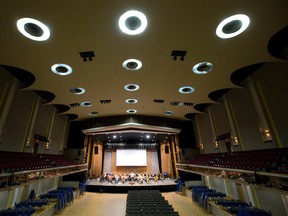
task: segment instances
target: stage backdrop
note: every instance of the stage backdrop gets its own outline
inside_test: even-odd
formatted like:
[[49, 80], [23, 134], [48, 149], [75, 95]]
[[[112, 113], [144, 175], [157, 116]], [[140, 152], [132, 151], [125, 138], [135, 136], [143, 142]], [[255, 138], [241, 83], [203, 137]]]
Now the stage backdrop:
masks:
[[121, 174], [132, 173], [140, 173], [155, 174], [159, 173], [159, 164], [157, 150], [155, 149], [147, 149], [147, 166], [116, 166], [116, 149], [105, 149], [104, 152], [104, 157], [103, 172], [106, 173], [110, 173], [117, 174], [115, 173]]

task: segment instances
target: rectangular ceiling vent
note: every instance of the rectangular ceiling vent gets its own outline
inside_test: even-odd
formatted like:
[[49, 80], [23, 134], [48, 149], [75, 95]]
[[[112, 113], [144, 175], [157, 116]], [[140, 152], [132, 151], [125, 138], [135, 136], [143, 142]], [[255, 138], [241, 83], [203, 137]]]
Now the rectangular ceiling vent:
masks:
[[94, 60], [93, 59], [93, 57], [95, 57], [94, 51], [87, 51], [83, 52], [79, 52], [80, 56], [83, 60], [85, 62]]
[[193, 106], [193, 103], [185, 102], [184, 101], [184, 106]]
[[154, 103], [160, 103], [160, 104], [164, 103], [164, 100], [158, 99], [154, 99], [154, 101], [153, 99]]
[[80, 106], [80, 104], [78, 103], [73, 103], [71, 104], [70, 105], [71, 109], [72, 108]]
[[110, 104], [111, 102], [111, 100], [100, 100], [100, 103], [103, 104]]

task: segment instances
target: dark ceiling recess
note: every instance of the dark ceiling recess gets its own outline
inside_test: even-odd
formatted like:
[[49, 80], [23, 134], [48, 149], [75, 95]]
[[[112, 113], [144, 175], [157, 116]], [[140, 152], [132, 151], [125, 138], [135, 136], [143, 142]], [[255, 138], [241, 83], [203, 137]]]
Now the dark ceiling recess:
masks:
[[184, 62], [184, 58], [187, 52], [188, 51], [177, 50], [173, 50], [171, 54], [171, 55], [173, 58], [173, 60], [177, 60], [178, 56], [182, 62], [183, 60]]
[[25, 31], [31, 35], [37, 37], [41, 37], [44, 33], [43, 29], [37, 25], [33, 23], [26, 23], [24, 26]]
[[208, 98], [209, 98], [214, 101], [216, 102], [220, 102], [220, 101], [219, 99], [227, 93], [230, 89], [231, 88], [226, 88], [222, 89], [216, 90], [210, 93], [209, 92]]
[[95, 57], [95, 55], [93, 51], [87, 51], [83, 52], [79, 52], [81, 58], [83, 58], [83, 61], [86, 62], [88, 61], [86, 60], [92, 61], [93, 59], [91, 58]]
[[184, 106], [193, 106], [193, 103], [185, 102], [184, 101]]
[[110, 104], [111, 102], [111, 100], [100, 100], [100, 103], [103, 104]]
[[194, 107], [194, 109], [200, 112], [202, 112], [208, 107], [212, 104], [210, 103], [203, 103], [201, 104], [196, 104]]
[[[70, 127], [68, 139], [67, 146], [69, 148], [78, 148], [80, 149], [84, 147], [84, 141], [85, 135], [82, 133], [83, 123], [82, 121], [74, 121], [70, 123]], [[70, 114], [73, 115], [75, 114]]]
[[70, 110], [70, 107], [66, 105], [60, 104], [54, 104], [53, 106], [57, 109], [58, 113], [59, 114]]
[[161, 104], [165, 102], [163, 101], [165, 100], [157, 99], [152, 100], [155, 102], [153, 103], [161, 103]]
[[76, 114], [67, 114], [65, 115], [69, 118], [67, 119], [71, 121], [72, 120], [74, 120], [78, 118], [78, 115]]
[[38, 94], [45, 102], [46, 103], [48, 103], [54, 100], [55, 98], [55, 94], [51, 92], [47, 91], [39, 90], [34, 90], [34, 92]]
[[182, 148], [196, 148], [197, 146], [195, 137], [194, 130], [193, 122], [189, 120], [185, 121], [181, 121], [180, 123], [181, 131], [178, 136], [179, 138], [179, 147]]
[[280, 59], [287, 60], [288, 60], [288, 26], [285, 27], [273, 35], [269, 41], [268, 46], [268, 52], [273, 56]]
[[187, 113], [185, 116], [185, 118], [192, 120], [195, 120], [196, 113]]
[[231, 82], [239, 86], [244, 86], [241, 83], [249, 76], [254, 72], [260, 68], [264, 63], [256, 63], [258, 64], [254, 64], [247, 66], [243, 67], [233, 72], [230, 77]]
[[22, 88], [25, 88], [30, 86], [34, 83], [36, 78], [35, 77], [31, 72], [24, 70], [20, 68], [15, 67], [6, 65], [0, 65], [11, 74], [23, 84]]

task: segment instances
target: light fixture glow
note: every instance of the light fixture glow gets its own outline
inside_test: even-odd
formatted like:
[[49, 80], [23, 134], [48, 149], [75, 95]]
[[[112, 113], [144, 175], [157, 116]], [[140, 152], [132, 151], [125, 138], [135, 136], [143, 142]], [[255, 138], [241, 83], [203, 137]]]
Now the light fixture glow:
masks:
[[139, 89], [141, 87], [137, 84], [128, 84], [124, 86], [124, 89], [128, 91], [135, 91]]
[[135, 70], [133, 71], [139, 70], [142, 66], [142, 62], [136, 59], [128, 59], [126, 60], [122, 63], [122, 67], [128, 70]]
[[68, 75], [72, 73], [73, 72], [72, 68], [68, 65], [64, 64], [54, 64], [51, 68], [52, 72], [53, 72], [58, 75]]
[[129, 35], [136, 35], [141, 33], [146, 29], [147, 25], [147, 20], [146, 16], [142, 13], [138, 11], [134, 10], [131, 10], [126, 12], [122, 15], [121, 16], [119, 20], [119, 27], [121, 30], [123, 32]]
[[94, 116], [98, 115], [98, 112], [92, 111], [94, 112], [89, 112], [89, 115]]
[[136, 113], [138, 111], [134, 109], [130, 109], [126, 111], [127, 113], [132, 114]]
[[194, 92], [195, 90], [193, 87], [189, 86], [184, 86], [180, 88], [179, 87], [179, 92], [183, 94], [189, 94]]
[[88, 101], [86, 101], [79, 104], [82, 106], [87, 107], [92, 106], [92, 103]]
[[73, 87], [75, 88], [71, 88], [70, 91], [72, 94], [79, 95], [85, 93], [85, 89], [80, 87]]
[[192, 71], [197, 74], [206, 74], [212, 71], [213, 69], [213, 64], [212, 64], [209, 62], [202, 62], [197, 64], [192, 68]]
[[47, 40], [50, 36], [50, 31], [48, 27], [46, 25], [39, 21], [31, 18], [22, 18], [18, 20], [16, 24], [18, 29], [22, 35], [23, 34], [26, 37], [32, 40], [39, 41], [43, 41]]
[[135, 104], [139, 101], [136, 99], [126, 99], [125, 102], [129, 104]]
[[[250, 20], [248, 16], [243, 14], [238, 14], [229, 17], [225, 19], [217, 26], [216, 31], [217, 36], [224, 39], [231, 38], [236, 36], [240, 34], [244, 31], [246, 30], [250, 23]], [[232, 28], [236, 26], [238, 28], [234, 30], [236, 31], [233, 31], [225, 33], [224, 31], [225, 27], [228, 27], [231, 31], [230, 27]], [[231, 26], [227, 26], [230, 24], [232, 24]]]
[[164, 114], [167, 115], [173, 115], [175, 113], [172, 111], [165, 111]]

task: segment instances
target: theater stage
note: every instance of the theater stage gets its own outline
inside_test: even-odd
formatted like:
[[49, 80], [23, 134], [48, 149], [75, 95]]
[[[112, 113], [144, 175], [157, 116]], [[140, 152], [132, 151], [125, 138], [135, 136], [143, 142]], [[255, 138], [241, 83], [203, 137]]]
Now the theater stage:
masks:
[[176, 191], [177, 189], [177, 183], [175, 183], [176, 179], [168, 179], [155, 181], [151, 181], [148, 183], [139, 183], [135, 182], [134, 184], [129, 182], [114, 184], [116, 183], [100, 182], [95, 179], [90, 179], [90, 180], [86, 182], [86, 191], [91, 192], [112, 193], [126, 193], [130, 190], [158, 190], [161, 192], [167, 192]]

